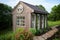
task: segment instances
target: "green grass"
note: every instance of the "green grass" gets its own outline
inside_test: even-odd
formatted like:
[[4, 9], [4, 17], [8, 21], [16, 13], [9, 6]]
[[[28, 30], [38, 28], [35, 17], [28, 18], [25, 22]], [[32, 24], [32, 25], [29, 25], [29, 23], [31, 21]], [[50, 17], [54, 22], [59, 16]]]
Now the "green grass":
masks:
[[[60, 21], [48, 21], [48, 26], [51, 27], [58, 25], [60, 25]], [[52, 39], [55, 40], [60, 40], [60, 38], [54, 38], [56, 39]]]
[[60, 38], [54, 38], [56, 39], [52, 39], [55, 40], [60, 40]]
[[60, 21], [48, 21], [48, 26], [50, 27], [58, 25], [60, 25]]
[[[48, 27], [52, 27], [58, 25], [60, 25], [60, 21], [48, 21]], [[52, 40], [60, 40], [60, 38], [55, 38]]]
[[4, 33], [6, 34], [1, 34], [0, 36], [0, 40], [11, 40], [13, 36], [13, 32], [9, 31], [11, 32]]
[[[5, 37], [7, 38], [8, 36], [9, 38], [12, 33], [12, 29], [11, 32], [8, 28], [7, 30], [1, 31], [0, 32], [0, 39], [2, 38], [6, 38]], [[56, 25], [60, 25], [60, 21], [48, 21], [48, 27], [51, 27]], [[54, 38], [56, 39], [52, 39], [55, 40], [60, 40], [58, 38]]]

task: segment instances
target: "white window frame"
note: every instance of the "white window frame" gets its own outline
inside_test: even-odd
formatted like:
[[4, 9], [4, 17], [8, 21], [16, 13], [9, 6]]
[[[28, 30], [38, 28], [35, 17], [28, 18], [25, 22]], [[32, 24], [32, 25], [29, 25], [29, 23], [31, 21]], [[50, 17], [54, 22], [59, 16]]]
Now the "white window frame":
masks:
[[[25, 17], [23, 16], [19, 16], [18, 15], [16, 24], [19, 26], [24, 26], [25, 24]], [[19, 18], [18, 19], [18, 17], [19, 17]], [[24, 21], [24, 22], [23, 23], [23, 21]]]
[[47, 15], [45, 15], [45, 29], [47, 26]]
[[42, 30], [44, 27], [44, 15], [42, 15]]
[[37, 18], [38, 23], [37, 27], [38, 25], [38, 31], [40, 28], [40, 14], [37, 14], [38, 20]]
[[31, 23], [32, 27], [32, 28], [36, 28], [36, 14], [33, 13], [31, 17], [31, 19], [32, 25]]

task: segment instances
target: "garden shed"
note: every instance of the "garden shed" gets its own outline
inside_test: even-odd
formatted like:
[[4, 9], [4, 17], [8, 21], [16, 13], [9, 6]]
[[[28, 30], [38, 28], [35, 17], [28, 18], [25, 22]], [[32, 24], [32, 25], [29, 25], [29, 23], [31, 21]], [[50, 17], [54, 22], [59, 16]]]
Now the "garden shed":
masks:
[[37, 7], [33, 5], [20, 1], [14, 8], [12, 12], [13, 18], [13, 30], [16, 30], [14, 29], [22, 27], [25, 28], [25, 27], [30, 28], [41, 29], [46, 28], [48, 24], [47, 23], [47, 18], [48, 12], [40, 9]]

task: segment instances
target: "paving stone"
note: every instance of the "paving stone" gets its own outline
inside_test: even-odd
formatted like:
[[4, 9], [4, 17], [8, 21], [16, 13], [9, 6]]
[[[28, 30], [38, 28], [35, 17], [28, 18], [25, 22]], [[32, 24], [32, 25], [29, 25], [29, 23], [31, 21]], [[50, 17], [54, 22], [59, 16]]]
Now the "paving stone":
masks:
[[49, 35], [48, 33], [47, 33], [41, 36], [45, 39], [47, 39]]
[[40, 36], [38, 37], [34, 37], [33, 40], [46, 40]]
[[48, 32], [43, 35], [41, 36], [46, 39], [54, 35], [58, 30], [56, 28]]
[[51, 28], [53, 29], [44, 34], [40, 36], [36, 36], [32, 39], [35, 40], [45, 40], [50, 37], [54, 35], [58, 30], [58, 29], [54, 27], [55, 28]]
[[40, 36], [39, 39], [40, 40], [46, 40]]

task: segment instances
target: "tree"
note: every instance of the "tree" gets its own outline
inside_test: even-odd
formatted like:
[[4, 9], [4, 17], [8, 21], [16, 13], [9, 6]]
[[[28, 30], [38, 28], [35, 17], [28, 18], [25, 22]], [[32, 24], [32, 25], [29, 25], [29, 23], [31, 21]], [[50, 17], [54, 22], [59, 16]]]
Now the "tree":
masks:
[[1, 3], [0, 4], [0, 29], [1, 29], [5, 28], [3, 29], [10, 27], [11, 27], [12, 23], [12, 17], [11, 13], [12, 9], [11, 7], [5, 4]]
[[49, 20], [51, 20], [55, 21], [60, 20], [60, 4], [58, 5], [56, 7], [56, 5], [53, 7], [51, 12], [50, 13], [49, 18], [48, 16]]
[[46, 11], [46, 10], [43, 5], [35, 5], [42, 10]]

